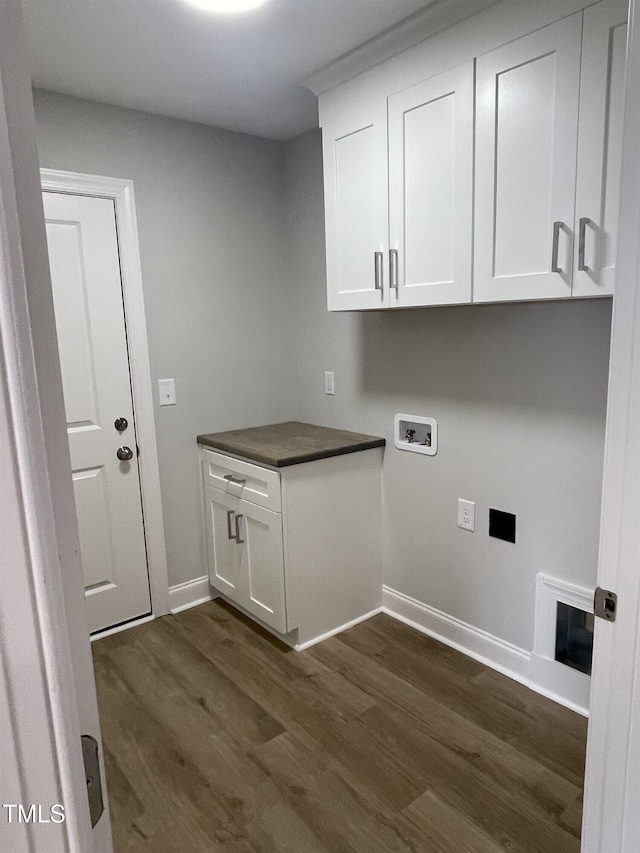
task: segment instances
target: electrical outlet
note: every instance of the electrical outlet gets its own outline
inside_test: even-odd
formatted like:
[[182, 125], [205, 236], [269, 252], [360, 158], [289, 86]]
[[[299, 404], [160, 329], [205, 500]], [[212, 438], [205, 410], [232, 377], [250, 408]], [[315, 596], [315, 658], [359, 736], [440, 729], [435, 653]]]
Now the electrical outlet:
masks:
[[475, 531], [475, 502], [462, 499], [458, 499], [458, 526], [463, 529], [473, 532]]
[[330, 395], [335, 395], [334, 372], [330, 371], [325, 371], [324, 378], [325, 376], [325, 394]]
[[167, 406], [176, 405], [175, 379], [163, 379], [158, 381], [160, 406]]

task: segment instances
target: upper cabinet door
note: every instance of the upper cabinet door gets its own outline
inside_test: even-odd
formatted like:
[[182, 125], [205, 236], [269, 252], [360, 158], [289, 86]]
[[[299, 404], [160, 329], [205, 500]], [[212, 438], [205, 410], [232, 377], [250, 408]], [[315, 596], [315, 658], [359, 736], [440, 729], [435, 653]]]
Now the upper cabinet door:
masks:
[[584, 14], [584, 26], [579, 119], [577, 189], [576, 204], [573, 296], [601, 296], [613, 293], [617, 239], [621, 157], [628, 3], [623, 0], [607, 0], [587, 9]]
[[571, 296], [582, 13], [578, 13], [496, 50], [477, 59], [476, 214], [473, 301], [512, 301]]
[[388, 305], [388, 279], [386, 265], [388, 223], [386, 113], [384, 98], [376, 105], [351, 111], [346, 119], [329, 122], [323, 126], [323, 137], [328, 303], [328, 310], [346, 310], [382, 308]]
[[474, 62], [469, 62], [392, 96], [388, 99], [390, 255], [389, 262], [390, 306], [408, 306], [462, 303], [471, 301], [472, 239]]

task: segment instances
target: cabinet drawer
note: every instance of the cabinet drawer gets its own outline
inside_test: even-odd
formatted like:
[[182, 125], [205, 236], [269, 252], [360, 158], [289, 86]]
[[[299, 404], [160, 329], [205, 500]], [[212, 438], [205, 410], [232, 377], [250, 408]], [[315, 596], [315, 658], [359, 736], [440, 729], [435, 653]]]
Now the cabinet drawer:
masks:
[[204, 484], [219, 489], [229, 495], [237, 497], [276, 512], [281, 510], [280, 476], [278, 472], [230, 457], [224, 454], [201, 449], [201, 461]]

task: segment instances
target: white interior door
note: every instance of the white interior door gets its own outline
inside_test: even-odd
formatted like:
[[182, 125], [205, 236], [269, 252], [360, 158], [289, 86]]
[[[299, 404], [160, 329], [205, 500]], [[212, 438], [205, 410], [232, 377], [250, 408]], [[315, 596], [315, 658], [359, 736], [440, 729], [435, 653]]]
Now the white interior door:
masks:
[[390, 252], [397, 251], [398, 287], [391, 296], [391, 305], [411, 306], [471, 302], [472, 238], [473, 154], [474, 114], [474, 62], [469, 62], [393, 95], [388, 101], [389, 143], [389, 206]]
[[581, 12], [480, 57], [477, 62], [476, 95], [476, 183], [474, 301], [525, 300], [571, 296], [571, 284], [582, 19]]
[[581, 77], [576, 202], [573, 296], [600, 296], [613, 293], [617, 244], [623, 116], [628, 4], [623, 0], [607, 0], [585, 10]]
[[[47, 192], [43, 195], [69, 443], [90, 630], [94, 632], [148, 614], [151, 609], [136, 444], [114, 205], [111, 199]], [[114, 424], [118, 418], [125, 418], [127, 427], [119, 430]], [[120, 459], [117, 454], [125, 455], [132, 454], [130, 459]]]

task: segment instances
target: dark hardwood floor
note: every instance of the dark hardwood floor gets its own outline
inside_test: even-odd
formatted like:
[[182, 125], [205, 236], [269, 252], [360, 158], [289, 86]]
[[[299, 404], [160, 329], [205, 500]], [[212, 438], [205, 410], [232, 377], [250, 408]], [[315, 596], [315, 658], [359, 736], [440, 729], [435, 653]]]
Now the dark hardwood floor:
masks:
[[579, 850], [586, 720], [503, 676], [382, 614], [305, 652], [294, 653], [224, 603], [215, 601], [98, 641], [93, 645], [116, 852], [182, 853], [221, 851], [264, 853], [380, 853], [387, 851], [450, 853], [505, 851], [567, 853]]

